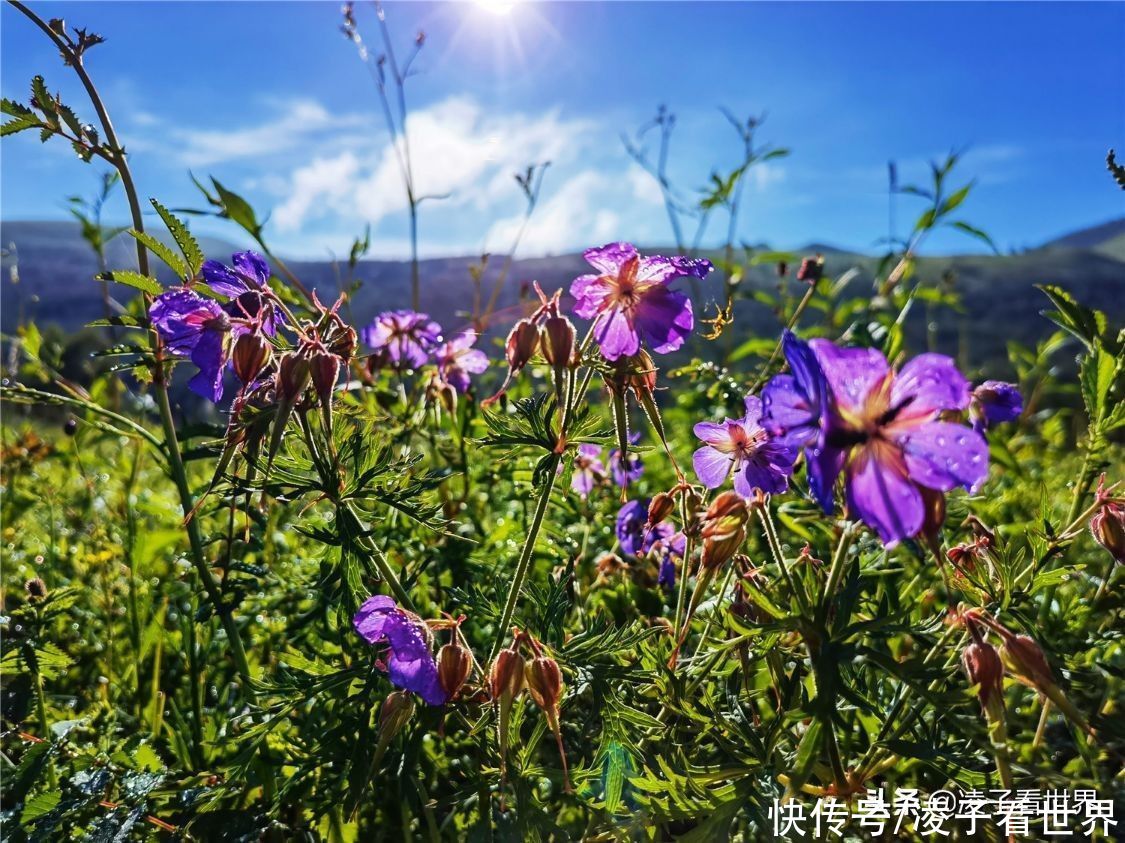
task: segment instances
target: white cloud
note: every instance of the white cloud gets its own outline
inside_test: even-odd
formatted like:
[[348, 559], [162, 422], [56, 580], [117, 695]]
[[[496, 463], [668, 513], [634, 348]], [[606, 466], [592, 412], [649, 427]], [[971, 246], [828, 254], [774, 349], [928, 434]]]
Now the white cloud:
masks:
[[[617, 237], [621, 222], [620, 214], [603, 206], [614, 185], [613, 180], [595, 170], [584, 170], [566, 182], [563, 187], [545, 199], [534, 213], [520, 242], [520, 253], [538, 255], [556, 253], [590, 244], [609, 241]], [[493, 223], [485, 239], [489, 249], [505, 253], [510, 247], [523, 220], [523, 216], [513, 216]]]

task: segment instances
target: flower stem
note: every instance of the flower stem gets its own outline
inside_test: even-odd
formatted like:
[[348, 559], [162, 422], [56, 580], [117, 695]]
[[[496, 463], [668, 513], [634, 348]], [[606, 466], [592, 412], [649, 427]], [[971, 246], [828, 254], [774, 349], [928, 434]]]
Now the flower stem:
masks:
[[489, 663], [495, 658], [503, 644], [530, 567], [536, 541], [541, 528], [556, 478], [556, 473], [560, 458], [559, 454], [553, 454], [544, 472], [546, 476], [539, 495], [525, 542], [509, 587], [507, 599], [497, 627], [496, 638], [489, 656]]

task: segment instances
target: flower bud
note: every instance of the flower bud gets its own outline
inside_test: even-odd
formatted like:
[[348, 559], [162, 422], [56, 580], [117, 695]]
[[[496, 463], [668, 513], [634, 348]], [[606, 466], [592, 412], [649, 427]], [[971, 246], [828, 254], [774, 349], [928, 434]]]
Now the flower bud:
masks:
[[558, 705], [561, 698], [563, 687], [561, 670], [554, 659], [544, 655], [536, 655], [525, 665], [525, 677], [528, 690], [534, 701], [547, 715], [549, 722], [557, 715]]
[[41, 578], [36, 577], [25, 581], [25, 589], [28, 595], [30, 601], [37, 601], [45, 599], [48, 593], [48, 590], [45, 583]]
[[744, 526], [748, 518], [748, 511], [745, 501], [736, 493], [732, 491], [727, 491], [722, 493], [714, 500], [704, 516], [704, 522], [701, 534], [704, 538], [723, 538], [730, 534], [740, 531]]
[[675, 501], [671, 494], [664, 492], [660, 492], [652, 498], [649, 506], [648, 513], [647, 528], [652, 529], [665, 520], [672, 512], [675, 506]]
[[330, 407], [335, 386], [339, 376], [341, 358], [325, 350], [316, 350], [310, 356], [310, 370], [312, 383], [322, 406]]
[[1001, 658], [992, 644], [982, 638], [970, 643], [962, 653], [962, 665], [971, 685], [979, 685], [979, 697], [982, 709], [986, 709], [994, 695], [999, 695], [1002, 689], [1003, 666]]
[[540, 336], [540, 343], [543, 355], [547, 362], [557, 370], [573, 366], [576, 362], [575, 357], [576, 330], [573, 324], [567, 317], [559, 315], [551, 315], [544, 320]]
[[524, 687], [524, 675], [525, 661], [513, 644], [512, 648], [501, 650], [494, 661], [490, 673], [490, 689], [493, 700], [509, 703], [517, 697]]
[[452, 699], [457, 695], [469, 676], [472, 666], [472, 656], [468, 649], [455, 641], [442, 646], [439, 650], [436, 661], [439, 682], [446, 693], [448, 699]]
[[824, 259], [819, 253], [817, 256], [804, 258], [801, 263], [797, 273], [797, 280], [806, 282], [813, 286], [823, 277]]
[[946, 517], [946, 501], [943, 493], [923, 486], [919, 486], [923, 504], [923, 522], [920, 532], [922, 536], [931, 542], [936, 542]]
[[242, 383], [251, 384], [272, 359], [272, 348], [269, 342], [259, 333], [255, 331], [242, 334], [235, 342], [231, 357], [232, 364], [235, 374]]
[[1016, 678], [1033, 687], [1042, 691], [1052, 687], [1056, 684], [1048, 662], [1040, 646], [1030, 637], [1022, 634], [1018, 635], [1006, 631], [1001, 633], [1003, 640], [1000, 651], [1003, 663]]
[[1114, 500], [1105, 500], [1090, 521], [1090, 531], [1097, 542], [1108, 551], [1118, 564], [1125, 564], [1125, 506]]
[[386, 697], [380, 709], [378, 729], [379, 742], [384, 744], [396, 736], [411, 718], [415, 708], [415, 701], [413, 695], [405, 691], [394, 691]]
[[290, 404], [295, 403], [304, 391], [310, 381], [310, 364], [309, 357], [302, 351], [295, 352], [289, 351], [281, 356], [278, 369], [278, 395], [281, 400]]
[[511, 373], [519, 372], [529, 362], [536, 352], [540, 342], [538, 329], [534, 323], [527, 319], [520, 319], [508, 335], [505, 352]]
[[779, 278], [783, 278], [787, 276], [788, 270], [788, 265], [786, 261], [782, 260], [777, 263], [776, 267], [776, 271]]

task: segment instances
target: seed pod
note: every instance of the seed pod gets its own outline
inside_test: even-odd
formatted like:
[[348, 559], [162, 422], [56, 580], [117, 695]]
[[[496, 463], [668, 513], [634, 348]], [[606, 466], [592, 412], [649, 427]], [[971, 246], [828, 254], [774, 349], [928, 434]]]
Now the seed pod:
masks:
[[820, 254], [816, 256], [804, 258], [801, 263], [796, 276], [798, 281], [803, 281], [813, 286], [823, 277], [824, 259]]
[[980, 685], [979, 696], [982, 709], [987, 710], [994, 696], [998, 697], [1002, 689], [1003, 663], [994, 646], [982, 638], [972, 641], [962, 652], [962, 665], [971, 685]]
[[278, 397], [283, 402], [291, 405], [296, 403], [309, 383], [311, 374], [309, 355], [301, 350], [296, 352], [290, 351], [286, 352], [281, 356], [278, 369]]
[[556, 371], [571, 367], [575, 364], [576, 329], [571, 321], [567, 317], [559, 315], [551, 315], [544, 320], [540, 335], [540, 345], [544, 358]]
[[514, 644], [512, 648], [501, 650], [494, 661], [490, 673], [490, 689], [493, 700], [511, 703], [523, 689], [525, 661]]
[[1026, 635], [1017, 635], [1010, 632], [1003, 632], [1000, 653], [1003, 663], [1016, 678], [1031, 686], [1044, 692], [1056, 684], [1051, 669], [1041, 648], [1032, 638]]
[[251, 384], [269, 363], [272, 357], [272, 348], [269, 342], [260, 334], [255, 332], [241, 334], [235, 342], [231, 357], [232, 365], [236, 376], [245, 384]]
[[532, 658], [525, 666], [525, 677], [528, 690], [534, 701], [545, 713], [550, 721], [557, 720], [557, 711], [563, 688], [562, 675], [559, 666], [553, 658], [540, 654]]
[[647, 526], [650, 530], [655, 527], [666, 519], [673, 512], [675, 505], [675, 501], [671, 494], [665, 492], [661, 492], [654, 496], [649, 505], [648, 514]]
[[441, 646], [437, 656], [438, 680], [450, 701], [455, 698], [468, 678], [472, 667], [472, 657], [469, 650], [456, 641]]
[[1090, 531], [1097, 542], [1108, 551], [1118, 564], [1125, 564], [1125, 506], [1114, 500], [1105, 500], [1090, 521]]
[[394, 691], [386, 697], [381, 707], [378, 728], [378, 737], [381, 744], [390, 740], [401, 730], [412, 717], [415, 707], [415, 703], [413, 695], [405, 691]]
[[527, 319], [520, 319], [508, 335], [505, 351], [511, 374], [515, 374], [524, 368], [537, 351], [540, 341], [539, 332], [535, 324]]

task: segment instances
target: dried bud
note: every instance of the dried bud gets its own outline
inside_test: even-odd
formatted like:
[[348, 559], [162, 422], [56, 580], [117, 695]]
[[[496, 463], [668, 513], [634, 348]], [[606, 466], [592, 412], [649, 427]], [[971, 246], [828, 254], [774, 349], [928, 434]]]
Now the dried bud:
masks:
[[539, 344], [539, 333], [535, 324], [527, 319], [520, 319], [510, 332], [506, 342], [506, 356], [511, 373], [519, 372], [531, 359], [537, 351]]
[[652, 529], [665, 520], [672, 512], [675, 506], [675, 501], [671, 494], [665, 492], [661, 492], [654, 496], [651, 501], [649, 506], [648, 513], [647, 528]]
[[738, 532], [745, 525], [749, 514], [745, 501], [736, 493], [732, 491], [726, 491], [717, 496], [705, 514], [703, 528], [701, 534], [704, 538], [720, 538], [730, 533]]
[[256, 332], [250, 332], [240, 335], [234, 344], [231, 359], [234, 371], [239, 380], [246, 384], [252, 383], [272, 359], [272, 348], [269, 342], [260, 334]]
[[309, 384], [310, 376], [310, 363], [308, 355], [300, 351], [296, 352], [288, 351], [281, 356], [278, 369], [278, 395], [281, 400], [291, 404], [296, 402]]
[[603, 581], [610, 576], [620, 571], [629, 570], [629, 565], [621, 559], [618, 555], [606, 552], [598, 556], [595, 562], [595, 568], [598, 575], [598, 579]]
[[472, 656], [468, 649], [455, 640], [441, 647], [437, 656], [437, 668], [439, 681], [449, 700], [455, 698], [469, 676], [472, 666]]
[[960, 575], [971, 574], [977, 568], [978, 554], [978, 546], [975, 542], [971, 544], [962, 544], [952, 547], [946, 552], [946, 556]]
[[797, 273], [797, 280], [809, 283], [811, 286], [816, 284], [823, 277], [824, 261], [822, 256], [818, 254], [817, 256], [804, 258], [801, 263]]
[[573, 324], [567, 317], [559, 315], [547, 316], [543, 323], [540, 342], [543, 355], [547, 362], [558, 371], [576, 364], [575, 356], [576, 330]]
[[514, 644], [512, 648], [501, 650], [494, 661], [490, 673], [490, 689], [493, 700], [503, 703], [509, 703], [516, 698], [523, 689], [525, 661]]
[[998, 698], [1002, 688], [1003, 665], [1000, 657], [995, 648], [986, 640], [981, 638], [971, 642], [962, 653], [962, 665], [971, 685], [979, 685], [979, 697], [982, 708], [986, 710], [994, 695]]
[[1015, 678], [1043, 692], [1056, 685], [1051, 669], [1041, 648], [1032, 638], [1026, 635], [1017, 635], [1005, 630], [1000, 633], [1004, 640], [999, 651], [1004, 664]]
[[345, 324], [341, 320], [326, 340], [329, 350], [346, 363], [351, 359], [357, 346], [357, 337], [355, 329]]
[[331, 406], [333, 393], [340, 371], [340, 358], [326, 350], [316, 350], [310, 356], [310, 370], [312, 383], [322, 406]]
[[415, 708], [415, 701], [413, 695], [404, 691], [394, 691], [386, 697], [381, 707], [378, 728], [379, 743], [384, 744], [393, 738], [408, 723], [412, 716]]
[[788, 270], [788, 266], [787, 262], [783, 260], [778, 262], [776, 266], [777, 274], [779, 278], [783, 278], [787, 276]]
[[35, 601], [45, 599], [48, 593], [48, 590], [44, 582], [41, 578], [36, 577], [25, 581], [25, 588], [30, 601]]
[[545, 713], [550, 721], [557, 718], [558, 705], [561, 698], [563, 687], [561, 670], [553, 658], [540, 654], [532, 658], [525, 666], [525, 676], [528, 690], [534, 701]]
[[1125, 506], [1114, 500], [1108, 499], [1103, 502], [1090, 521], [1090, 531], [1097, 542], [1108, 551], [1118, 564], [1125, 564]]

